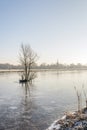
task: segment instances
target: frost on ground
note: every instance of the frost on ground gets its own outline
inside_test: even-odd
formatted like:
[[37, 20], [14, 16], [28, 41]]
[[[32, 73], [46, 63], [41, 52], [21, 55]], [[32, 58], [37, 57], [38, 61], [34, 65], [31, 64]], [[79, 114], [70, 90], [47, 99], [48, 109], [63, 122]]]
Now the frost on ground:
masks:
[[84, 108], [84, 110], [83, 108], [81, 112], [69, 112], [64, 115], [61, 119], [54, 121], [54, 123], [47, 129], [45, 130], [87, 130], [87, 108]]

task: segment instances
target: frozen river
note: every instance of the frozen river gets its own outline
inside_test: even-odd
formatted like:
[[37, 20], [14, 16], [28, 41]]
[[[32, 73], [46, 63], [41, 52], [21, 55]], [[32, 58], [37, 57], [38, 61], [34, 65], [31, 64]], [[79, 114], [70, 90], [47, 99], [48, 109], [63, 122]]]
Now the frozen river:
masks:
[[[31, 83], [33, 84], [19, 84], [19, 80], [20, 76], [19, 74], [15, 72], [7, 73], [0, 73], [0, 130], [44, 130], [55, 120], [61, 117], [65, 112], [77, 110], [77, 97], [74, 88], [75, 85], [79, 91], [82, 91], [82, 85], [84, 84], [85, 89], [87, 92], [87, 71], [58, 71], [60, 72], [54, 71], [46, 71], [44, 72], [37, 72], [37, 78]], [[84, 106], [84, 97], [83, 95], [82, 102], [82, 106]]]

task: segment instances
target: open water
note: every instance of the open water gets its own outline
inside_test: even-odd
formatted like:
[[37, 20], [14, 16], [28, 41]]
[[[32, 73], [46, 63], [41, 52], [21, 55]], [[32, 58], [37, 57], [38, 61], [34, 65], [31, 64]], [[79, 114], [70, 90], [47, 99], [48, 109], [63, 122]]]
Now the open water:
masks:
[[85, 93], [87, 90], [87, 71], [44, 71], [42, 72], [37, 72], [37, 78], [31, 83], [33, 84], [19, 84], [19, 82], [20, 74], [16, 72], [4, 73], [0, 73], [0, 130], [44, 130], [55, 120], [59, 118], [64, 115], [64, 112], [77, 110], [77, 99], [76, 92], [74, 88], [75, 85], [77, 89], [82, 95], [82, 104], [81, 102], [82, 108], [85, 104], [85, 100], [84, 95], [82, 91], [82, 86], [84, 86]]

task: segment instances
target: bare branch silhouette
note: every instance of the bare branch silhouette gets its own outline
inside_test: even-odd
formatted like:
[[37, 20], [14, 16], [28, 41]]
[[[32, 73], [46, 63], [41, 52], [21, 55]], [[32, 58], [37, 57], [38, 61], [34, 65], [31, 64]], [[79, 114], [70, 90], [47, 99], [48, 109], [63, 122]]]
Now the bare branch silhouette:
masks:
[[23, 73], [22, 74], [22, 80], [27, 81], [31, 80], [36, 77], [34, 75], [35, 73], [31, 71], [33, 70], [31, 70], [33, 65], [34, 65], [37, 60], [37, 55], [32, 49], [30, 46], [31, 45], [27, 45], [21, 44], [20, 53], [19, 54], [19, 58], [20, 62], [24, 69]]

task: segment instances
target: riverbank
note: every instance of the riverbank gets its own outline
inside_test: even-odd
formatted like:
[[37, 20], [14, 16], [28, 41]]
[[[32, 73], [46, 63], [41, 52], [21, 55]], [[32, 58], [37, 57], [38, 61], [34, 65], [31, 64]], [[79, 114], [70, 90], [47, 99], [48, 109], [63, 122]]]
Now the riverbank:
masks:
[[69, 112], [65, 114], [62, 118], [55, 121], [54, 122], [48, 129], [45, 130], [87, 130], [87, 108], [84, 108], [84, 110], [83, 108], [81, 112], [76, 112], [78, 111], [74, 112]]
[[[84, 71], [85, 70], [86, 72], [87, 69], [31, 69], [31, 71], [38, 72], [42, 72], [51, 71], [55, 71], [59, 72], [64, 71]], [[0, 73], [7, 72], [23, 72], [23, 69], [0, 69]]]

